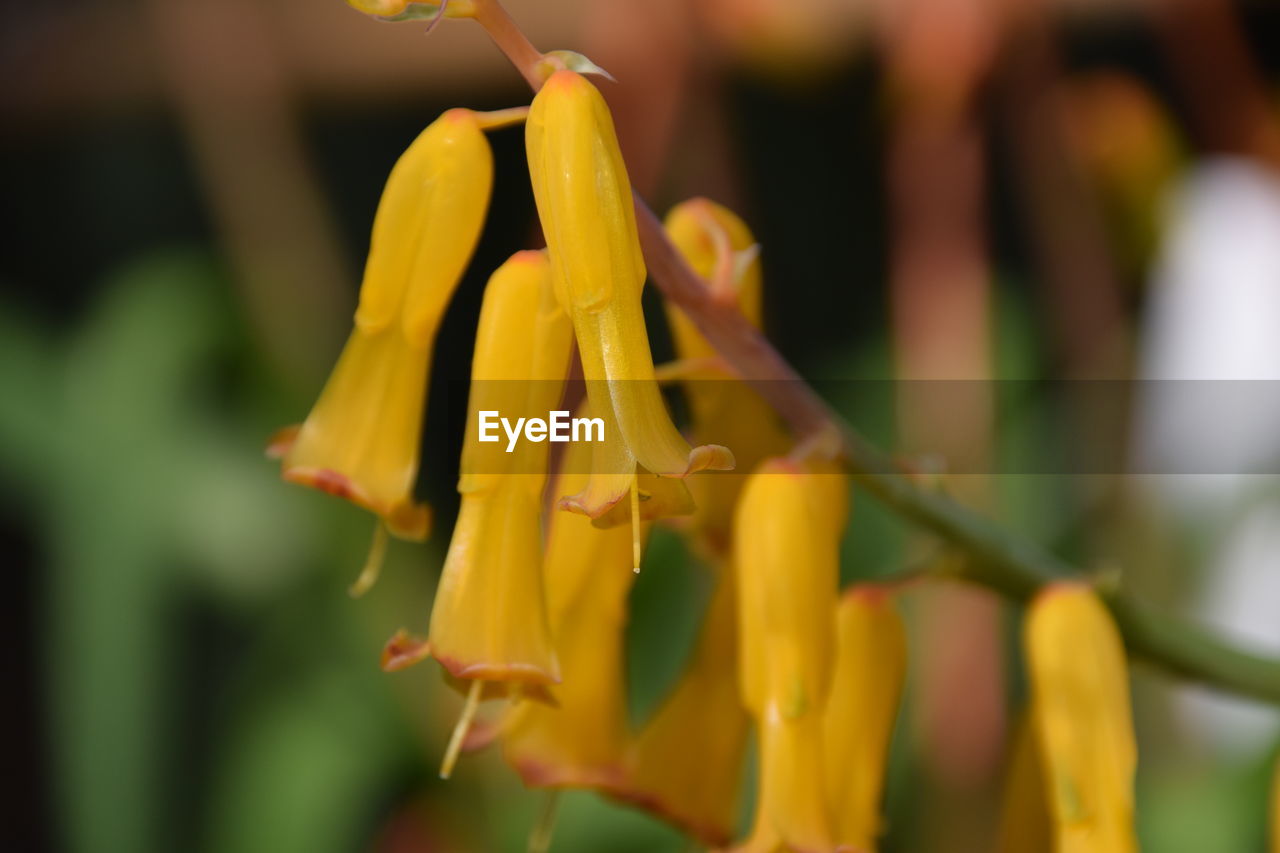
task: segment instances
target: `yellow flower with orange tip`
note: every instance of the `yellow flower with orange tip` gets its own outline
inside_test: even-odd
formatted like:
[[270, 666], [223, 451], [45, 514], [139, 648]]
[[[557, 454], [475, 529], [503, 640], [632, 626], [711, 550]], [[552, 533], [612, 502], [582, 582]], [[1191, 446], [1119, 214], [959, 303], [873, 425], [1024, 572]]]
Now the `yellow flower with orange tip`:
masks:
[[493, 174], [492, 155], [483, 130], [519, 116], [519, 111], [487, 115], [457, 108], [447, 112], [425, 129], [394, 165], [378, 207], [353, 331], [315, 406], [301, 427], [287, 429], [272, 443], [272, 454], [283, 456], [282, 477], [346, 498], [378, 515], [394, 535], [417, 541], [427, 538], [430, 510], [413, 496], [419, 461], [419, 443], [432, 348], [439, 323], [477, 242], [487, 210]]
[[595, 518], [601, 517], [634, 489], [638, 467], [661, 477], [681, 478], [700, 469], [731, 469], [734, 457], [726, 448], [711, 444], [692, 449], [672, 423], [656, 383], [640, 300], [645, 273], [636, 227], [631, 189], [608, 109], [595, 87], [578, 73], [562, 69], [551, 76], [534, 98], [525, 128], [531, 181], [555, 277], [557, 293], [571, 317], [593, 413], [621, 440], [597, 444], [591, 484], [564, 505]]
[[[625, 527], [598, 529], [583, 515], [560, 511], [551, 515], [545, 559], [545, 577], [549, 617], [563, 682], [549, 690], [555, 705], [525, 700], [513, 706], [503, 723], [503, 755], [530, 787], [590, 787], [610, 789], [621, 782], [623, 754], [627, 735], [623, 644], [628, 592], [633, 581], [631, 532]], [[584, 442], [569, 443], [556, 485], [557, 491], [584, 486], [591, 448]]]
[[[762, 275], [756, 240], [745, 222], [728, 208], [704, 198], [693, 198], [673, 207], [664, 221], [664, 228], [672, 243], [692, 269], [708, 283], [716, 300], [736, 307], [757, 330], [762, 324]], [[718, 358], [717, 352], [679, 307], [668, 301], [666, 310], [677, 353], [684, 359]]]
[[[432, 610], [428, 641], [432, 655], [456, 678], [549, 685], [560, 679], [547, 621], [542, 572], [541, 497], [545, 480], [546, 443], [523, 442], [510, 454], [464, 453], [459, 488], [463, 499]], [[549, 411], [557, 404], [570, 355], [570, 325], [552, 295], [548, 264], [542, 252], [517, 253], [493, 274], [485, 290], [473, 362], [468, 436], [473, 438], [479, 405], [500, 405], [513, 415]], [[481, 446], [469, 439], [468, 449]]]
[[[679, 361], [677, 365], [692, 417], [694, 435], [699, 439], [714, 437], [733, 448], [736, 461], [743, 471], [751, 471], [762, 459], [785, 452], [789, 438], [769, 405], [746, 383], [722, 366], [715, 350], [678, 306], [667, 302], [667, 315]], [[692, 269], [707, 281], [716, 300], [738, 309], [757, 329], [761, 322], [762, 280], [756, 241], [746, 224], [730, 210], [706, 199], [694, 198], [672, 208], [665, 221], [666, 233]], [[712, 559], [728, 550], [733, 512], [744, 477], [715, 476], [692, 479], [690, 486], [697, 508], [690, 525], [695, 543]]]
[[835, 829], [827, 802], [823, 744], [824, 726], [823, 711], [831, 685], [836, 652], [836, 618], [839, 543], [844, 523], [831, 501], [845, 491], [829, 482], [845, 480], [839, 473], [815, 473], [789, 460], [770, 459], [748, 479], [736, 512], [734, 545], [739, 596], [739, 679], [744, 703], [756, 719], [760, 749], [759, 789], [755, 824], [744, 851], [826, 851], [834, 848]]
[[[740, 476], [710, 476], [692, 479], [689, 484], [696, 506], [688, 525], [680, 525], [715, 573], [715, 590], [690, 661], [668, 697], [636, 736], [629, 750], [627, 784], [617, 795], [670, 820], [708, 844], [725, 844], [732, 836], [750, 718], [739, 699], [736, 676], [737, 661], [736, 584], [732, 568], [731, 543], [732, 514], [745, 478]], [[701, 439], [715, 438], [733, 446], [737, 463], [749, 468], [784, 449], [788, 441], [772, 412], [748, 385], [722, 367], [714, 351], [683, 313], [668, 303], [668, 315], [680, 361], [660, 371], [669, 377], [681, 379], [689, 401], [694, 435]], [[669, 237], [693, 270], [707, 280], [716, 298], [740, 310], [757, 327], [760, 321], [761, 280], [755, 242], [745, 224], [728, 210], [702, 198], [676, 205], [664, 223]]]
[[1137, 850], [1133, 816], [1133, 784], [1137, 759], [1124, 651], [1119, 634], [1106, 607], [1088, 586], [1062, 583], [1044, 589], [1030, 605], [1023, 635], [1030, 676], [1033, 717], [1053, 823], [1056, 853], [1124, 853]]
[[855, 586], [842, 596], [837, 611], [837, 649], [834, 676], [825, 711], [825, 747], [827, 790], [835, 822], [836, 841], [868, 853], [873, 853], [882, 827], [881, 810], [884, 775], [907, 664], [906, 638], [904, 624], [887, 591], [872, 585]]

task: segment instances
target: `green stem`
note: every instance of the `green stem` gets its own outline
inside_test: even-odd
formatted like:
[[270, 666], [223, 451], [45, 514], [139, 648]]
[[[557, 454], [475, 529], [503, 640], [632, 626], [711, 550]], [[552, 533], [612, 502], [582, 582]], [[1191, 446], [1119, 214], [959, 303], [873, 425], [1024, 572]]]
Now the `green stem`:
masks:
[[[959, 578], [994, 590], [1016, 601], [1025, 601], [1046, 584], [1084, 575], [1047, 551], [938, 492], [924, 488], [898, 471], [890, 458], [851, 430], [846, 432], [847, 458], [852, 477], [889, 508], [958, 547], [968, 558]], [[1131, 596], [1115, 591], [1101, 592], [1114, 617], [1130, 654], [1172, 674], [1222, 690], [1280, 704], [1280, 662], [1235, 648], [1199, 626], [1182, 619], [1156, 612]]]
[[[707, 284], [693, 272], [666, 236], [660, 222], [639, 195], [634, 195], [642, 250], [651, 275], [664, 296], [679, 306], [732, 368], [764, 397], [802, 440], [835, 432], [842, 438], [842, 452], [853, 479], [894, 511], [952, 544], [969, 558], [960, 577], [1023, 602], [1047, 583], [1084, 575], [1042, 548], [934, 490], [923, 487], [901, 472], [889, 456], [870, 444], [825, 403], [734, 307], [714, 299]], [[1131, 654], [1177, 676], [1280, 705], [1280, 662], [1232, 647], [1199, 627], [1172, 616], [1158, 614], [1119, 592], [1103, 593]], [[536, 92], [542, 83], [536, 65], [542, 58], [497, 0], [476, 0], [476, 18]]]

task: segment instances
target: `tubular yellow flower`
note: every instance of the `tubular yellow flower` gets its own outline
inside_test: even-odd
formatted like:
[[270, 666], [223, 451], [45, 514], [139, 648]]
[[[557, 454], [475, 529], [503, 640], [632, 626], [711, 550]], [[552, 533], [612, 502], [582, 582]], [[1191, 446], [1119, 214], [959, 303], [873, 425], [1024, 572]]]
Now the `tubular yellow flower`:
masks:
[[842, 531], [830, 506], [825, 506], [838, 491], [824, 482], [836, 474], [811, 474], [788, 460], [769, 460], [748, 480], [737, 509], [734, 541], [739, 589], [740, 686], [744, 703], [757, 720], [761, 765], [755, 826], [744, 850], [769, 852], [781, 847], [799, 851], [825, 851], [834, 848], [834, 832], [826, 798], [823, 762], [823, 710], [830, 689], [835, 654], [839, 540]]
[[[737, 596], [730, 542], [733, 511], [745, 478], [732, 475], [694, 478], [688, 485], [697, 505], [686, 531], [716, 574], [715, 591], [689, 665], [654, 717], [645, 724], [629, 750], [627, 785], [617, 795], [666, 818], [710, 845], [727, 844], [733, 831], [749, 718], [741, 703], [737, 685]], [[668, 375], [682, 377], [691, 408], [694, 435], [703, 440], [714, 436], [735, 448], [736, 462], [749, 468], [786, 447], [786, 437], [763, 401], [744, 383], [721, 367], [712, 348], [682, 313], [668, 303], [668, 315], [681, 361], [666, 370]], [[711, 281], [717, 296], [735, 305], [757, 326], [760, 314], [760, 271], [750, 231], [733, 213], [701, 198], [674, 207], [666, 221], [667, 234], [694, 270]]]
[[305, 423], [281, 443], [283, 477], [345, 498], [379, 515], [395, 535], [414, 540], [425, 540], [429, 526], [429, 508], [413, 499], [413, 489], [419, 462], [419, 442], [432, 347], [439, 323], [478, 240], [487, 208], [492, 181], [492, 156], [479, 119], [469, 110], [449, 110], [429, 126], [404, 153], [391, 171], [376, 216], [354, 329], [333, 372]]
[[690, 665], [652, 719], [641, 730], [628, 752], [626, 783], [617, 796], [660, 815], [709, 845], [724, 845], [732, 838], [749, 721], [740, 701], [736, 678], [736, 587], [730, 567], [718, 569], [718, 579]]
[[[552, 684], [560, 679], [547, 621], [542, 573], [541, 504], [547, 444], [526, 442], [511, 454], [464, 453], [460, 480], [461, 506], [432, 611], [429, 640], [432, 655], [456, 678]], [[496, 395], [509, 403], [511, 412], [550, 411], [558, 401], [569, 358], [570, 332], [568, 321], [553, 298], [547, 261], [541, 252], [520, 252], [496, 271], [486, 287], [473, 362], [469, 435], [474, 435], [478, 406], [491, 404]]]
[[[772, 409], [751, 387], [721, 366], [716, 352], [678, 306], [668, 302], [666, 308], [678, 358], [688, 367], [682, 372], [696, 437], [701, 441], [714, 436], [734, 449], [736, 461], [741, 470], [749, 471], [766, 458], [784, 452], [789, 440]], [[695, 198], [674, 207], [664, 223], [668, 235], [692, 269], [709, 282], [716, 298], [736, 307], [755, 327], [760, 327], [762, 291], [761, 273], [755, 239], [743, 221], [729, 210], [703, 198]], [[712, 560], [728, 549], [733, 511], [745, 478], [720, 476], [693, 479], [689, 484], [697, 509], [690, 525], [694, 540]]]
[[[737, 308], [754, 327], [760, 328], [762, 317], [762, 273], [754, 236], [744, 221], [728, 209], [705, 198], [694, 198], [674, 206], [663, 223], [668, 236], [694, 272], [710, 283], [716, 298]], [[718, 354], [689, 318], [675, 304], [667, 303], [666, 310], [676, 349], [681, 358], [690, 359], [717, 358]]]
[[836, 824], [836, 840], [866, 853], [874, 853], [881, 828], [881, 806], [885, 769], [907, 664], [905, 628], [895, 606], [883, 589], [871, 586], [857, 586], [844, 594], [837, 609], [837, 651], [834, 678], [825, 711], [825, 745], [827, 788]]
[[[623, 752], [627, 736], [623, 652], [627, 596], [633, 580], [630, 530], [624, 527], [597, 529], [586, 516], [558, 511], [551, 516], [545, 563], [549, 615], [563, 682], [550, 690], [555, 706], [524, 700], [512, 708], [503, 724], [503, 755], [530, 787], [590, 787], [610, 789], [621, 782]], [[579, 488], [585, 484], [590, 450], [585, 443], [569, 443], [556, 489]]]
[[525, 128], [531, 181], [551, 260], [558, 295], [571, 316], [593, 412], [619, 433], [620, 442], [598, 444], [591, 485], [565, 506], [597, 519], [629, 494], [638, 466], [658, 476], [680, 478], [699, 470], [732, 468], [732, 453], [716, 444], [692, 449], [672, 424], [657, 387], [640, 300], [645, 273], [636, 229], [631, 189], [607, 106], [596, 88], [579, 74], [564, 69], [551, 76], [534, 99]]
[[1037, 738], [1054, 825], [1055, 851], [1066, 853], [1123, 853], [1137, 849], [1133, 820], [1133, 782], [1137, 758], [1124, 653], [1119, 634], [1105, 606], [1087, 586], [1060, 583], [1043, 591], [1030, 606], [1023, 635], [1032, 689], [1032, 704]]

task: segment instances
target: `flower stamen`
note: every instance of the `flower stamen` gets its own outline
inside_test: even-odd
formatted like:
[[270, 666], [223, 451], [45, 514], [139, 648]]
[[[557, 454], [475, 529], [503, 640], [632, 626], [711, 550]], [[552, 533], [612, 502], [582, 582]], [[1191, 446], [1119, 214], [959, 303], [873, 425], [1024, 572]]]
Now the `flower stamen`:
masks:
[[547, 853], [550, 849], [551, 842], [560, 802], [560, 789], [548, 789], [539, 817], [530, 834], [527, 846], [527, 853]]
[[356, 580], [349, 586], [348, 593], [353, 598], [360, 598], [374, 586], [379, 578], [385, 559], [389, 537], [388, 530], [382, 519], [378, 517], [375, 521], [374, 531], [369, 551], [361, 571]]
[[640, 572], [641, 556], [641, 542], [638, 476], [633, 476], [631, 480], [630, 493], [630, 502], [632, 537], [633, 572], [637, 574]]
[[471, 683], [463, 710], [455, 726], [446, 749], [442, 762], [439, 775], [441, 779], [449, 779], [451, 775], [464, 742], [475, 718], [478, 708], [484, 681], [480, 679], [476, 679]]

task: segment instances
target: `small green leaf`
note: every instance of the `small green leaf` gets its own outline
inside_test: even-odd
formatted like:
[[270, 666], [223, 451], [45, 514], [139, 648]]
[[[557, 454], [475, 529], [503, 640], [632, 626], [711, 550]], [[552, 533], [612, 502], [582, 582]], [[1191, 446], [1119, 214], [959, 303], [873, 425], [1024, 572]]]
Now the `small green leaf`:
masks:
[[554, 50], [543, 54], [543, 66], [547, 77], [556, 70], [563, 69], [571, 70], [580, 74], [601, 76], [613, 82], [617, 82], [614, 77], [587, 57], [580, 53], [568, 50]]
[[378, 20], [389, 22], [398, 22], [429, 19], [434, 19], [440, 16], [442, 12], [442, 4], [429, 2], [410, 3], [400, 14], [392, 16], [378, 16]]

